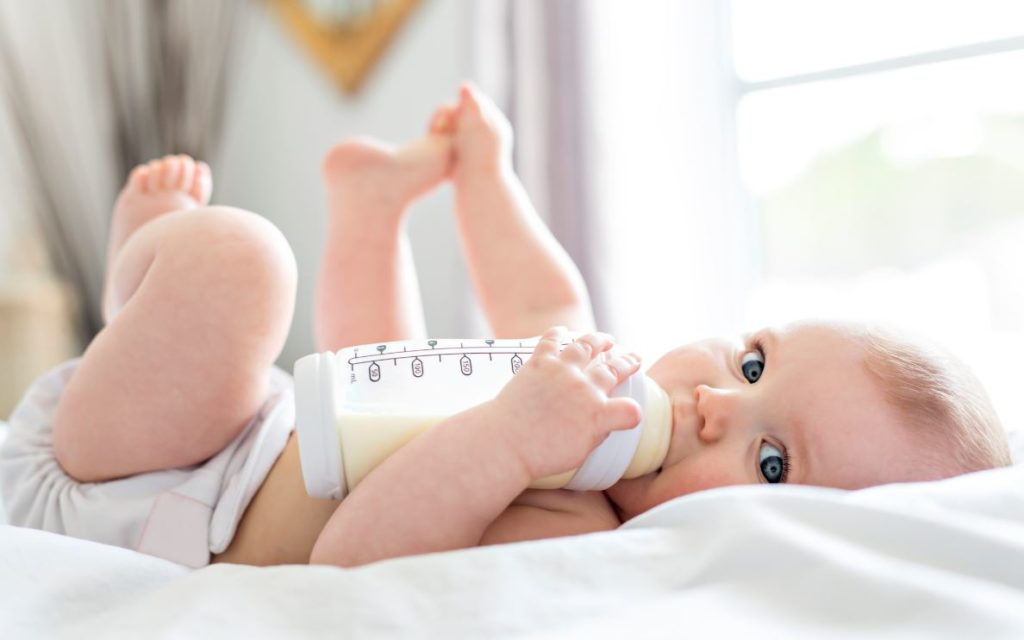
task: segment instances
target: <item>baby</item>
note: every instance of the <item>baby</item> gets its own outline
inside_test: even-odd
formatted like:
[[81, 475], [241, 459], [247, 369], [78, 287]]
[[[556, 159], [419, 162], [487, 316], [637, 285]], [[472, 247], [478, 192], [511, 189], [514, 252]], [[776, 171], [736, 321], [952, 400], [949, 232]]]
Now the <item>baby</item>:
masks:
[[[538, 217], [511, 168], [512, 131], [501, 112], [472, 86], [464, 86], [457, 104], [438, 109], [424, 138], [397, 151], [366, 140], [343, 142], [331, 150], [323, 164], [329, 207], [325, 256], [316, 288], [317, 349], [426, 337], [416, 279], [402, 224], [411, 203], [449, 178], [454, 186], [459, 230], [470, 273], [495, 337], [543, 336], [533, 355], [496, 398], [439, 423], [386, 460], [340, 502], [309, 498], [303, 486], [287, 378], [272, 367], [290, 326], [296, 286], [295, 260], [279, 231], [254, 213], [209, 205], [209, 167], [179, 155], [137, 167], [114, 206], [104, 303], [107, 324], [81, 357], [36, 382], [11, 418], [12, 433], [0, 456], [0, 470], [11, 522], [125, 546], [197, 567], [216, 560], [254, 564], [323, 563], [351, 566], [395, 556], [613, 529], [626, 520], [677, 496], [724, 485], [784, 482], [853, 489], [889, 482], [928, 480], [1009, 464], [1006, 440], [983, 390], [960, 363], [943, 352], [874, 327], [810, 321], [757, 332], [739, 339], [714, 339], [676, 348], [645, 372], [671, 396], [673, 424], [667, 459], [658, 471], [596, 492], [527, 490], [532, 480], [575, 468], [611, 431], [635, 427], [641, 416], [636, 402], [607, 394], [640, 367], [640, 357], [616, 348], [594, 325], [585, 285], [572, 262]], [[587, 333], [561, 350], [565, 327]]]

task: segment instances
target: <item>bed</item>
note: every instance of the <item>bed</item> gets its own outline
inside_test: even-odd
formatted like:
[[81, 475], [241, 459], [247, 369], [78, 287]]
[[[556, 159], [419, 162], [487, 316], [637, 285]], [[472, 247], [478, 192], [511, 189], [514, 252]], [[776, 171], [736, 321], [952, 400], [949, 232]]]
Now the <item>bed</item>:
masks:
[[[1024, 638], [1024, 464], [938, 482], [892, 485], [853, 492], [794, 486], [748, 486], [723, 488], [679, 498], [633, 520], [617, 531], [403, 558], [347, 570], [328, 567], [286, 566], [271, 568], [219, 565], [195, 571], [132, 551], [0, 524], [0, 637], [428, 637], [451, 638], [679, 637], [840, 638], [845, 637]], [[1013, 433], [1016, 461], [1024, 460], [1024, 443]]]

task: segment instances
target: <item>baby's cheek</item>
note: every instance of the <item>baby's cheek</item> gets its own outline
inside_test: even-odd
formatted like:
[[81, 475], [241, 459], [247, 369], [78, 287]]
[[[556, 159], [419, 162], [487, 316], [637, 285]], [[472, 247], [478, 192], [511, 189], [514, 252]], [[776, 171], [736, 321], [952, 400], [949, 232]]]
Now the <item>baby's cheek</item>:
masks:
[[705, 460], [689, 466], [685, 473], [681, 475], [678, 487], [681, 491], [680, 495], [720, 487], [742, 484], [748, 481], [741, 477], [733, 470], [716, 463], [712, 460]]

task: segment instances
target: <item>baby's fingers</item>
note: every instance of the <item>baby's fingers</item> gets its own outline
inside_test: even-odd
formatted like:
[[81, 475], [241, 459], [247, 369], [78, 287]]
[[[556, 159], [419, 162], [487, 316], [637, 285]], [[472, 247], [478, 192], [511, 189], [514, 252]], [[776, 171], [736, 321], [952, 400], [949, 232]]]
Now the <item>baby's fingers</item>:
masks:
[[614, 344], [614, 339], [609, 334], [598, 332], [582, 335], [562, 350], [561, 357], [563, 361], [581, 367], [585, 367], [599, 354], [611, 348]]
[[594, 360], [586, 369], [586, 373], [594, 385], [606, 394], [639, 370], [640, 364], [640, 357], [633, 353], [616, 355], [606, 354], [602, 357]]
[[559, 351], [561, 342], [568, 329], [564, 326], [559, 325], [551, 328], [543, 333], [534, 350], [533, 356], [557, 355]]
[[621, 397], [609, 399], [607, 403], [601, 412], [600, 417], [601, 427], [610, 431], [626, 430], [637, 426], [642, 418], [642, 412], [638, 403], [630, 398]]

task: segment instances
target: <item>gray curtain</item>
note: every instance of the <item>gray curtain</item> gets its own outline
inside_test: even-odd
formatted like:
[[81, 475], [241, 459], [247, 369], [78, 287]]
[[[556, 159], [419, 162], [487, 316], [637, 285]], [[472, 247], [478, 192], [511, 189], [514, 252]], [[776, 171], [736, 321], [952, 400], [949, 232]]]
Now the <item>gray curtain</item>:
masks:
[[135, 165], [167, 153], [179, 152], [206, 159], [211, 156], [218, 140], [224, 112], [227, 69], [243, 13], [239, 0], [150, 0], [143, 2], [108, 0], [102, 4], [101, 17], [105, 36], [106, 90], [113, 98], [114, 131], [119, 175], [126, 175]]
[[13, 146], [1, 152], [15, 154], [25, 197], [44, 237], [57, 273], [72, 285], [79, 299], [77, 325], [84, 342], [102, 327], [100, 303], [110, 209], [121, 183], [135, 164], [170, 153], [186, 153], [208, 160], [216, 147], [224, 108], [226, 77], [233, 42], [237, 39], [242, 0], [107, 0], [92, 2], [49, 0], [45, 2], [2, 3], [0, 11], [0, 106], [8, 111], [16, 136]]

